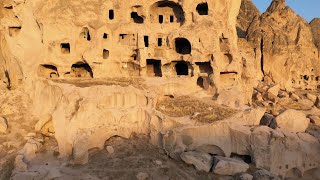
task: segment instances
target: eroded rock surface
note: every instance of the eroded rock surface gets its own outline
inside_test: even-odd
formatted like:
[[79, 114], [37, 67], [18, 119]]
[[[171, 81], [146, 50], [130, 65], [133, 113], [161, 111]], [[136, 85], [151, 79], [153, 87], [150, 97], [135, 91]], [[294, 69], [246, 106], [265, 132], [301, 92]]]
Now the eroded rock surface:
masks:
[[11, 179], [159, 179], [276, 179], [280, 178], [319, 179], [320, 158], [319, 97], [319, 67], [318, 18], [308, 23], [285, 4], [285, 0], [273, 0], [267, 11], [261, 14], [250, 0], [177, 0], [167, 1], [145, 0], [139, 1], [95, 0], [62, 1], [28, 0], [2, 0], [0, 4], [0, 117], [7, 117], [9, 123], [0, 118], [0, 176], [0, 178]]

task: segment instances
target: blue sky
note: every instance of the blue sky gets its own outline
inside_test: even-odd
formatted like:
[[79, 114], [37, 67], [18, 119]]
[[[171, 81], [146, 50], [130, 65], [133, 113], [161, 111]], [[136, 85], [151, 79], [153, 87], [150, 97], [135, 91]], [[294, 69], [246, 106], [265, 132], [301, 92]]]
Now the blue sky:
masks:
[[[308, 21], [311, 21], [313, 18], [318, 17], [320, 18], [320, 0], [286, 0], [287, 5], [291, 7], [294, 11]], [[264, 13], [267, 8], [270, 4], [272, 0], [252, 0], [256, 5], [260, 11], [260, 12]]]

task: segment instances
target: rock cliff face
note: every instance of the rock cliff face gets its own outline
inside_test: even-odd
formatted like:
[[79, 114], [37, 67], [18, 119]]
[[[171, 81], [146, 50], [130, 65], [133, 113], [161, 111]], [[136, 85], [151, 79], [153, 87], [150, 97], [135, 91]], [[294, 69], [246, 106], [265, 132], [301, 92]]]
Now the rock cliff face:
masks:
[[[108, 0], [49, 0], [2, 0], [0, 4], [0, 94], [0, 103], [10, 102], [0, 108], [3, 132], [0, 136], [0, 140], [8, 141], [16, 137], [17, 128], [34, 128], [36, 133], [23, 134], [25, 146], [16, 145], [21, 151], [11, 150], [15, 156], [15, 169], [11, 179], [43, 177], [49, 179], [70, 177], [64, 166], [66, 157], [71, 157], [72, 164], [88, 164], [94, 149], [102, 150], [115, 137], [130, 139], [137, 135], [144, 136], [151, 145], [160, 149], [173, 159], [194, 165], [198, 171], [212, 172], [219, 175], [252, 178], [251, 173], [254, 179], [268, 178], [318, 178], [320, 145], [319, 124], [320, 109], [318, 88], [320, 75], [319, 42], [319, 22], [316, 18], [309, 24], [286, 5], [284, 0], [273, 0], [267, 11], [261, 14], [250, 0], [160, 0]], [[38, 168], [40, 160], [36, 157], [48, 158], [44, 152], [49, 149], [61, 158], [58, 163], [55, 157], [51, 157], [48, 168]], [[0, 142], [0, 180], [2, 176], [2, 153], [10, 150], [9, 142]], [[188, 173], [181, 172], [180, 179], [188, 179]], [[148, 174], [139, 173], [138, 179], [148, 178]], [[112, 147], [107, 146], [108, 154], [116, 153]], [[10, 97], [10, 93], [18, 93], [22, 98]], [[48, 147], [53, 140], [56, 145], [52, 150]], [[138, 164], [147, 162], [136, 157]], [[155, 163], [162, 167], [158, 159]], [[82, 178], [80, 173], [75, 179]], [[168, 176], [173, 179], [177, 176]]]
[[259, 63], [261, 72], [263, 75], [271, 77], [274, 82], [281, 84], [282, 87], [289, 89], [293, 87], [296, 88], [300, 88], [313, 89], [317, 87], [319, 77], [319, 61], [318, 52], [313, 42], [311, 29], [308, 23], [294, 12], [291, 8], [286, 5], [284, 0], [274, 0], [265, 13], [253, 21], [249, 28], [247, 37], [248, 41], [252, 43], [254, 47], [256, 55], [255, 61]]
[[313, 36], [313, 39], [315, 44], [318, 49], [320, 48], [320, 18], [314, 18], [310, 23], [311, 28]]

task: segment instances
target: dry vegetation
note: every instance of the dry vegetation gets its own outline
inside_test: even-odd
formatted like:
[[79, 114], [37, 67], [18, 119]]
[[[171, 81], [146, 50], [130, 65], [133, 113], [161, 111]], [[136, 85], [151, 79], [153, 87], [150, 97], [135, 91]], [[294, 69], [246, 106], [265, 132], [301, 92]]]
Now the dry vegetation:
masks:
[[136, 77], [121, 77], [119, 78], [104, 78], [103, 80], [95, 79], [96, 80], [88, 79], [80, 79], [82, 80], [76, 79], [67, 79], [62, 80], [58, 79], [54, 79], [53, 81], [59, 83], [65, 83], [72, 84], [78, 87], [87, 87], [99, 85], [103, 85], [107, 86], [118, 85], [122, 87], [125, 87], [132, 86], [139, 89], [145, 89], [145, 85], [143, 84], [144, 80], [142, 78]]
[[215, 104], [210, 105], [197, 99], [192, 98], [187, 96], [182, 96], [180, 97], [174, 98], [166, 97], [160, 100], [157, 104], [157, 105], [156, 109], [161, 112], [167, 115], [172, 117], [176, 117], [193, 116], [193, 117], [196, 121], [205, 123], [209, 123], [227, 118], [237, 112], [236, 110], [230, 108]]

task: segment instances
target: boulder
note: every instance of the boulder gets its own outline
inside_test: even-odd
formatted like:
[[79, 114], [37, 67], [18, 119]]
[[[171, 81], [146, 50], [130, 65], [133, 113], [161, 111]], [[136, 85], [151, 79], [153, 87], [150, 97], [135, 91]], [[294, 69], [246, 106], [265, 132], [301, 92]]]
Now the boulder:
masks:
[[38, 151], [42, 146], [42, 144], [43, 140], [34, 138], [33, 139], [29, 139], [21, 151], [21, 152], [24, 156], [24, 158], [26, 161], [30, 161], [37, 156], [36, 155], [36, 154]]
[[262, 117], [260, 121], [260, 125], [266, 126], [270, 126], [270, 125], [274, 119], [275, 117], [272, 115], [268, 113], [265, 113], [263, 117]]
[[308, 118], [306, 118], [305, 114], [302, 112], [295, 110], [289, 109], [291, 110], [287, 110], [278, 116], [277, 116], [275, 120], [276, 120], [277, 126], [284, 130], [286, 130], [290, 132], [305, 132], [306, 128], [307, 129], [310, 122]]
[[313, 107], [315, 103], [312, 101], [308, 99], [299, 99], [298, 102], [301, 106], [302, 104], [302, 107], [305, 107], [302, 109], [311, 109], [312, 107], [312, 105]]
[[5, 117], [0, 117], [0, 133], [6, 133], [8, 128], [8, 124], [7, 119], [3, 118]]
[[193, 151], [188, 151], [190, 152], [185, 152], [180, 155], [181, 158], [185, 163], [194, 165], [195, 167], [198, 171], [202, 171], [209, 172], [213, 164], [213, 160], [212, 156], [206, 153]]
[[221, 175], [234, 175], [240, 173], [246, 172], [249, 169], [249, 165], [244, 162], [243, 161], [231, 158], [217, 156], [213, 158], [215, 159], [214, 160], [213, 173]]

